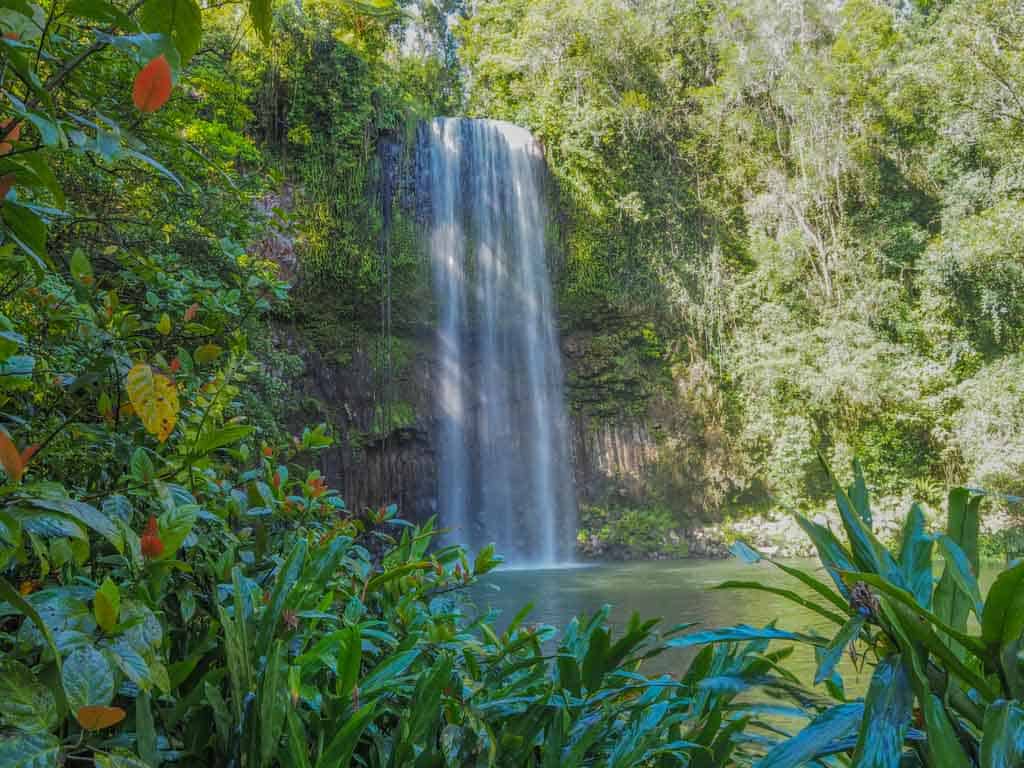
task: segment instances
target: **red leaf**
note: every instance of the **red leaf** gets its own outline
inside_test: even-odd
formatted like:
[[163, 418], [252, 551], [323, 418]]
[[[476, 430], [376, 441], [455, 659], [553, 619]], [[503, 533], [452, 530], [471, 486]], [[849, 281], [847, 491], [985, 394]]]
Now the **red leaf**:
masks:
[[198, 303], [194, 303], [188, 307], [184, 314], [184, 322], [188, 323], [194, 320], [199, 309]]
[[161, 54], [149, 62], [138, 74], [135, 80], [133, 91], [133, 100], [136, 107], [144, 113], [151, 113], [160, 109], [169, 99], [172, 89], [172, 75], [170, 67], [165, 56]]
[[10, 480], [16, 483], [20, 481], [24, 468], [21, 456], [14, 443], [6, 431], [0, 429], [0, 463]]

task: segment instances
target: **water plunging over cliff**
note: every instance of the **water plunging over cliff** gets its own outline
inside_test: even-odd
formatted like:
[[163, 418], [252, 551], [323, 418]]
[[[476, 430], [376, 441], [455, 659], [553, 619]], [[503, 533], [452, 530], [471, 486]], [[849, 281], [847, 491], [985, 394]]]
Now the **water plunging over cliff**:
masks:
[[431, 214], [430, 245], [439, 315], [438, 450], [438, 493], [441, 524], [452, 530], [452, 539], [474, 551], [491, 542], [513, 563], [553, 564], [571, 560], [575, 527], [575, 506], [560, 356], [547, 265], [546, 227], [548, 218], [543, 186], [547, 169], [539, 146], [528, 131], [510, 124], [486, 120], [436, 119], [426, 126], [424, 135]]

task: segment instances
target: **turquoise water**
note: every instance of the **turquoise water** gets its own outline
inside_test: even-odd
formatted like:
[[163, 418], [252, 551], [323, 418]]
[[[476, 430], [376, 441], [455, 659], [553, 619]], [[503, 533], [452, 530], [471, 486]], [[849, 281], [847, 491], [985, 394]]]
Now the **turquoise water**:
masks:
[[[791, 590], [808, 598], [814, 593], [769, 563], [748, 564], [734, 559], [719, 561], [693, 560], [595, 564], [561, 569], [539, 570], [503, 570], [490, 575], [473, 592], [477, 605], [502, 611], [497, 625], [502, 629], [527, 602], [534, 605], [526, 623], [550, 624], [561, 628], [577, 614], [594, 612], [606, 604], [611, 605], [610, 621], [614, 628], [621, 628], [635, 610], [644, 618], [662, 618], [664, 629], [685, 622], [696, 622], [703, 628], [723, 627], [741, 623], [762, 627], [775, 619], [779, 628], [832, 636], [838, 627], [832, 622], [781, 597], [763, 591], [714, 589], [729, 580], [754, 581]], [[647, 661], [643, 671], [649, 674], [681, 674], [698, 649], [673, 650]], [[809, 684], [816, 666], [812, 648], [798, 648], [789, 667]], [[844, 666], [843, 672], [851, 689], [866, 686], [852, 666]], [[793, 565], [815, 570], [824, 581], [832, 583], [816, 561], [791, 561]]]
[[[714, 589], [726, 581], [750, 581], [791, 590], [804, 597], [821, 599], [799, 582], [767, 562], [748, 564], [736, 558], [722, 561], [693, 560], [595, 564], [548, 570], [498, 570], [473, 589], [473, 598], [480, 607], [501, 611], [497, 626], [503, 629], [525, 603], [534, 604], [526, 624], [549, 624], [561, 628], [577, 614], [594, 612], [607, 603], [611, 606], [610, 622], [620, 630], [635, 610], [644, 618], [662, 618], [664, 629], [685, 622], [698, 622], [698, 628], [718, 628], [742, 623], [760, 627], [776, 620], [778, 628], [833, 636], [839, 627], [813, 612], [774, 594], [753, 590]], [[675, 649], [645, 662], [644, 673], [681, 675], [698, 649]], [[813, 649], [798, 645], [786, 666], [810, 686], [816, 667]], [[839, 668], [849, 693], [864, 691], [869, 680], [870, 668], [861, 672], [845, 657]], [[810, 570], [826, 583], [833, 583], [816, 560], [792, 560], [788, 564]], [[984, 564], [980, 580], [983, 595], [1003, 564]]]

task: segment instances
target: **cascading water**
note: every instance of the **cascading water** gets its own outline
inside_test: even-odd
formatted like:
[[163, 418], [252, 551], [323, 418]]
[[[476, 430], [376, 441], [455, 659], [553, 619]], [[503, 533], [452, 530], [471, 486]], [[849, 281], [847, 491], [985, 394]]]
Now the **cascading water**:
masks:
[[575, 507], [561, 365], [547, 265], [546, 227], [548, 220], [544, 194], [546, 167], [539, 145], [527, 130], [507, 123], [485, 120], [437, 119], [426, 125], [422, 136], [431, 205], [430, 245], [439, 315], [439, 457], [438, 492], [441, 524], [452, 531], [452, 540], [474, 551], [493, 541], [512, 564], [551, 565], [570, 561], [574, 545]]

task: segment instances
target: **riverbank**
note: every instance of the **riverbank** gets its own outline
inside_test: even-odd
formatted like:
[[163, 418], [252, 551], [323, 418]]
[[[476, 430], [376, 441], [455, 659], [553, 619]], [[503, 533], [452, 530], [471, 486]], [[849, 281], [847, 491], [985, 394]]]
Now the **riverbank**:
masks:
[[[656, 508], [627, 509], [586, 506], [580, 509], [580, 523], [576, 549], [578, 558], [588, 561], [653, 561], [692, 558], [715, 560], [731, 557], [730, 547], [737, 541], [742, 541], [768, 556], [782, 558], [809, 558], [815, 556], [814, 547], [791, 513], [779, 510], [737, 519], [728, 518], [719, 523], [683, 525], [674, 519], [667, 510]], [[1006, 553], [1024, 551], [1024, 533], [1019, 522], [1005, 510], [990, 508], [982, 516], [980, 538], [983, 553], [990, 557], [1004, 557]], [[873, 511], [873, 529], [883, 542], [891, 546], [899, 541], [903, 521], [912, 502], [909, 498], [882, 500]], [[838, 531], [842, 528], [838, 512], [824, 510], [807, 516], [817, 523]], [[941, 531], [944, 512], [923, 506], [929, 530]]]

